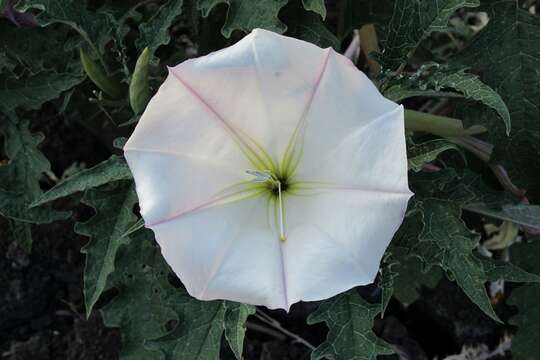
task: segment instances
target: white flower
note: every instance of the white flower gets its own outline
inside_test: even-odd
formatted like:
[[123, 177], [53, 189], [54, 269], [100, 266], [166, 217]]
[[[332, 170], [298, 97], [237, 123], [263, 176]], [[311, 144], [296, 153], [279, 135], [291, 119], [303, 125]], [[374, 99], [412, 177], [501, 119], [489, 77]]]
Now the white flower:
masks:
[[381, 96], [369, 79], [342, 56], [330, 49], [321, 49], [311, 44], [262, 30], [255, 30], [233, 46], [169, 69], [169, 76], [151, 101], [124, 149], [126, 158], [133, 173], [146, 226], [153, 230], [165, 258], [192, 296], [203, 300], [224, 299], [288, 310], [294, 302], [325, 299], [358, 285], [369, 284], [375, 279], [383, 252], [402, 221], [411, 192], [408, 188], [403, 108]]

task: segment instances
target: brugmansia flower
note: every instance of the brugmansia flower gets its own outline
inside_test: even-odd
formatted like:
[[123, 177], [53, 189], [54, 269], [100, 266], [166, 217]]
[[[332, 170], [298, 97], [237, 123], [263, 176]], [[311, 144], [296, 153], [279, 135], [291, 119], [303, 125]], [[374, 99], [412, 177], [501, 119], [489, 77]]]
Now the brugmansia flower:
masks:
[[325, 299], [355, 286], [371, 283], [377, 274], [381, 257], [402, 220], [411, 193], [408, 188], [403, 108], [383, 98], [372, 83], [345, 58], [330, 49], [322, 49], [308, 43], [262, 30], [256, 30], [233, 46], [200, 58], [186, 61], [170, 69], [167, 79], [150, 102], [124, 149], [126, 158], [133, 173], [146, 226], [152, 229], [167, 261], [193, 296], [202, 300], [223, 299], [287, 309], [295, 302]]

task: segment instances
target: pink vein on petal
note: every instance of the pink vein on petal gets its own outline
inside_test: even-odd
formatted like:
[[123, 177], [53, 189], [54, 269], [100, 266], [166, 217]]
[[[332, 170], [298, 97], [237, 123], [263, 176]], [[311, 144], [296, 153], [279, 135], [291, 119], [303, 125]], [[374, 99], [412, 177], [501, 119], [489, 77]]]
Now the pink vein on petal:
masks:
[[323, 77], [326, 71], [330, 56], [331, 55], [333, 50], [329, 48], [322, 66], [316, 79], [314, 86], [304, 110], [301, 119], [300, 119], [298, 127], [304, 122], [306, 118], [308, 113], [311, 108], [313, 101]]
[[170, 72], [189, 92], [195, 97], [213, 114], [218, 118], [228, 130], [232, 132], [237, 136], [236, 132], [232, 125], [227, 122], [214, 108], [214, 107], [205, 100], [194, 88], [181, 78], [177, 72], [173, 68], [169, 68]]
[[247, 150], [250, 154], [263, 163], [265, 162], [265, 159], [261, 159], [260, 155], [255, 151], [252, 148], [249, 144], [245, 139], [246, 138], [253, 143], [255, 143], [245, 132], [226, 121], [223, 116], [219, 114], [215, 108], [209, 103], [190, 85], [184, 80], [180, 76], [173, 68], [169, 68], [170, 73], [195, 97], [203, 104], [205, 108], [209, 111], [222, 123], [233, 138], [234, 141], [237, 142]]
[[170, 221], [192, 213], [201, 210], [205, 209], [217, 204], [222, 201], [231, 196], [227, 193], [226, 195], [220, 196], [192, 208], [178, 212], [167, 218], [153, 223], [147, 224], [145, 225], [148, 227], [156, 226]]
[[318, 90], [323, 77], [326, 71], [330, 56], [333, 50], [330, 47], [327, 51], [326, 56], [318, 74], [312, 90], [308, 100], [305, 106], [301, 116], [295, 128], [291, 137], [291, 141], [294, 143], [288, 145], [285, 151], [285, 156], [288, 156], [289, 146], [293, 145], [291, 151], [295, 151], [294, 149], [297, 145], [296, 141], [299, 136], [302, 136], [298, 133], [302, 132], [306, 121], [307, 116], [312, 106], [313, 101], [316, 94]]

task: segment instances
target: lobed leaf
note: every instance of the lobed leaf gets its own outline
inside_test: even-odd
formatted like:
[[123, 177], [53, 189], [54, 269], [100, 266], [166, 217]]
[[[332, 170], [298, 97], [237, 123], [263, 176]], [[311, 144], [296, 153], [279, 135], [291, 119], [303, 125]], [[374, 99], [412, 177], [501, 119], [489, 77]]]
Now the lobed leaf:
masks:
[[262, 0], [254, 2], [249, 0], [198, 0], [197, 7], [202, 13], [204, 17], [208, 16], [214, 7], [221, 3], [225, 3], [229, 6], [225, 23], [222, 28], [221, 32], [226, 38], [230, 37], [233, 31], [238, 30], [249, 32], [256, 28], [262, 28], [279, 33], [283, 33], [287, 28], [286, 26], [278, 17], [281, 8], [287, 4], [288, 0]]
[[90, 237], [90, 241], [80, 251], [86, 255], [86, 263], [84, 273], [84, 292], [87, 317], [91, 314], [93, 307], [106, 287], [108, 276], [113, 273], [116, 255], [120, 246], [128, 242], [128, 238], [122, 235], [138, 220], [133, 211], [138, 199], [132, 182], [126, 181], [119, 184], [112, 190], [89, 189], [85, 193], [82, 203], [91, 207], [97, 212], [91, 219], [84, 223], [76, 223], [75, 232], [81, 235]]
[[[49, 223], [57, 220], [66, 219], [70, 214], [66, 212], [59, 212], [47, 207], [40, 207], [28, 210], [28, 205], [42, 194], [39, 182], [42, 174], [50, 170], [50, 164], [38, 147], [43, 138], [42, 134], [34, 134], [29, 131], [29, 121], [20, 121], [14, 117], [0, 117], [0, 133], [4, 140], [5, 153], [9, 159], [7, 165], [0, 165], [0, 215], [18, 221], [29, 223]], [[22, 246], [29, 252], [31, 248], [30, 228], [28, 224], [24, 225], [17, 224], [13, 226], [16, 231], [16, 238], [23, 241]]]
[[168, 298], [177, 291], [168, 282], [169, 269], [162, 257], [159, 249], [153, 240], [153, 236], [150, 230], [144, 229], [133, 234], [129, 239], [129, 245], [120, 247], [117, 253], [115, 264], [115, 270], [107, 279], [107, 289], [116, 288], [120, 293], [101, 309], [105, 325], [111, 327], [119, 327], [122, 334], [123, 345], [120, 355], [120, 360], [131, 360], [164, 359], [162, 353], [145, 347], [146, 342], [164, 335], [168, 332], [167, 323], [179, 319], [171, 307]]
[[68, 196], [80, 191], [84, 191], [90, 189], [112, 182], [120, 180], [127, 180], [133, 178], [129, 169], [123, 157], [112, 155], [110, 158], [91, 168], [83, 170], [68, 178], [60, 182], [47, 192], [43, 194], [32, 203], [32, 207], [38, 206], [55, 200], [64, 197]]
[[366, 303], [353, 289], [323, 302], [316, 311], [311, 314], [307, 320], [308, 324], [315, 324], [321, 322], [325, 322], [329, 328], [327, 339], [312, 352], [311, 359], [316, 360], [329, 357], [335, 360], [346, 360], [350, 359], [367, 360], [375, 360], [378, 355], [388, 355], [394, 353], [388, 344], [374, 334], [372, 330], [374, 317], [378, 315], [381, 310], [379, 305]]
[[20, 107], [30, 110], [40, 108], [43, 103], [58, 97], [65, 91], [69, 90], [83, 81], [84, 77], [80, 71], [69, 73], [58, 73], [55, 71], [42, 71], [33, 76], [28, 76], [21, 79], [11, 78], [7, 78], [0, 75], [0, 110], [6, 113], [13, 111]]
[[314, 44], [323, 48], [332, 47], [338, 51], [340, 44], [337, 38], [325, 25], [320, 16], [310, 11], [305, 11], [301, 4], [293, 2], [289, 4], [283, 9], [281, 18], [287, 25], [287, 30], [286, 35], [294, 37]]
[[455, 150], [460, 151], [460, 149], [454, 144], [446, 140], [440, 139], [428, 141], [420, 144], [414, 144], [408, 147], [408, 164], [409, 170], [416, 172], [421, 171], [424, 165], [433, 161], [442, 153], [448, 150]]
[[245, 322], [248, 316], [254, 312], [254, 307], [225, 301], [199, 301], [189, 295], [183, 287], [174, 287], [169, 281], [170, 271], [153, 239], [152, 232], [146, 228], [132, 233], [128, 238], [129, 244], [120, 247], [117, 253], [114, 271], [107, 279], [107, 288], [117, 288], [120, 294], [102, 309], [106, 326], [121, 327], [124, 344], [121, 354], [121, 360], [156, 359], [218, 359], [223, 333], [237, 358], [241, 359], [245, 329]]
[[388, 69], [394, 70], [406, 61], [411, 51], [414, 51], [420, 42], [433, 32], [437, 31], [441, 32], [447, 30], [448, 21], [450, 17], [457, 9], [465, 7], [476, 7], [480, 5], [479, 0], [445, 0], [423, 1], [395, 0], [392, 16], [389, 22], [386, 37], [383, 41], [383, 47], [384, 49], [381, 60], [384, 66]]
[[[384, 95], [394, 101], [400, 101], [407, 98], [417, 96], [463, 98], [477, 101], [494, 110], [505, 124], [506, 132], [510, 133], [511, 123], [509, 111], [505, 103], [499, 94], [489, 86], [483, 83], [477, 75], [466, 72], [466, 69], [449, 69], [438, 64], [427, 64], [415, 73], [391, 81], [383, 90]], [[436, 68], [435, 72], [430, 69]]]
[[325, 1], [323, 0], [302, 0], [303, 7], [307, 10], [312, 11], [320, 15], [323, 20], [325, 19], [326, 15], [326, 10]]
[[20, 2], [17, 6], [21, 11], [27, 11], [30, 9], [36, 9], [42, 12], [36, 17], [41, 26], [47, 26], [58, 23], [67, 25], [77, 32], [90, 46], [96, 52], [95, 56], [102, 53], [106, 43], [111, 39], [112, 28], [110, 27], [105, 14], [98, 12], [90, 12], [85, 7], [85, 2], [77, 0], [65, 0], [61, 1], [55, 0], [25, 0]]
[[139, 24], [140, 37], [135, 44], [141, 53], [147, 47], [151, 57], [160, 45], [167, 45], [170, 40], [169, 28], [177, 17], [182, 14], [183, 4], [183, 0], [169, 0], [168, 2], [161, 6], [157, 12], [146, 22]]

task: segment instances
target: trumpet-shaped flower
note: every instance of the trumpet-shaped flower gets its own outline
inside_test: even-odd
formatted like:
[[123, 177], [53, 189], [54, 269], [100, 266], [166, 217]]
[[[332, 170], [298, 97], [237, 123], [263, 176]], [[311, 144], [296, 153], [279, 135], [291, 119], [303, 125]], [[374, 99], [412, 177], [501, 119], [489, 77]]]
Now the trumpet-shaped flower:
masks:
[[288, 310], [294, 302], [325, 299], [355, 286], [371, 283], [377, 274], [381, 257], [403, 218], [411, 193], [408, 188], [403, 109], [382, 96], [368, 78], [354, 67], [349, 60], [330, 49], [322, 49], [308, 43], [262, 30], [255, 30], [233, 46], [200, 58], [189, 60], [169, 69], [169, 75], [149, 104], [124, 149], [126, 158], [134, 176], [142, 214], [147, 227], [153, 230], [165, 258], [192, 296], [202, 300], [224, 299]]

